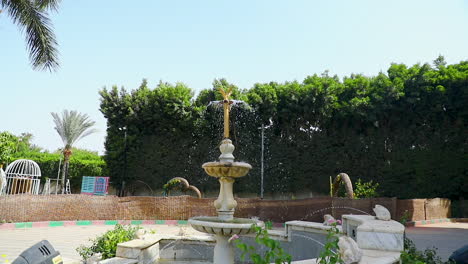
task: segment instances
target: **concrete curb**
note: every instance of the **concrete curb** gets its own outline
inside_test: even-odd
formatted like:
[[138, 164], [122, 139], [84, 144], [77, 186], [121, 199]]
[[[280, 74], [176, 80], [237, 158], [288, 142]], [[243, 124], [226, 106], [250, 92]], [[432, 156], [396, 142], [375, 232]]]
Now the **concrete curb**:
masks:
[[443, 218], [441, 219], [422, 220], [416, 221], [411, 221], [406, 223], [405, 226], [408, 227], [421, 226], [433, 224], [442, 223], [453, 222], [451, 223], [460, 222], [468, 222], [468, 218]]

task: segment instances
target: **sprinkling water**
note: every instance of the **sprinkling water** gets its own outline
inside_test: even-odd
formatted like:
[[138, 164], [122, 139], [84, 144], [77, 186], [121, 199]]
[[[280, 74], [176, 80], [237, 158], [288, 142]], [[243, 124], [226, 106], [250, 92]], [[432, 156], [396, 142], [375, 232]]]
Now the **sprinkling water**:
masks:
[[342, 206], [331, 206], [333, 207], [328, 207], [317, 210], [307, 214], [300, 220], [304, 220], [318, 213], [323, 212], [327, 210], [334, 209], [347, 209], [355, 211], [366, 214], [366, 215], [370, 215], [370, 214], [362, 210], [350, 207]]

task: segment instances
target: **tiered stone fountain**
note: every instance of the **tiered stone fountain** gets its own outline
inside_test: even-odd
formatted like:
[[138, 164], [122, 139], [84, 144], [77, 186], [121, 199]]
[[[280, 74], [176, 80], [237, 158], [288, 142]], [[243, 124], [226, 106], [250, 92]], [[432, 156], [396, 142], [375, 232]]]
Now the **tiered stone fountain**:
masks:
[[215, 235], [216, 239], [216, 245], [214, 251], [213, 264], [234, 264], [234, 248], [229, 242], [229, 238], [234, 235], [243, 235], [251, 233], [253, 224], [263, 226], [263, 222], [254, 219], [234, 218], [234, 213], [237, 203], [233, 195], [233, 185], [236, 178], [244, 177], [249, 171], [252, 168], [250, 164], [242, 162], [234, 162], [233, 152], [235, 148], [232, 142], [229, 138], [229, 114], [231, 102], [230, 97], [233, 89], [227, 91], [221, 88], [220, 92], [223, 96], [224, 100], [222, 101], [224, 113], [224, 138], [221, 142], [220, 148], [221, 154], [218, 162], [206, 162], [202, 166], [208, 175], [218, 178], [220, 185], [220, 190], [218, 198], [213, 202], [219, 216], [215, 217], [202, 216], [189, 219], [189, 224], [198, 231]]

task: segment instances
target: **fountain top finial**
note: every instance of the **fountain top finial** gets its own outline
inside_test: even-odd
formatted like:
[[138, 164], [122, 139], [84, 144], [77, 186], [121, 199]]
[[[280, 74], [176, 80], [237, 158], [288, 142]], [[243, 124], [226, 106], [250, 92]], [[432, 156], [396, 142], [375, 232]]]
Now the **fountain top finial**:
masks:
[[224, 121], [224, 138], [227, 139], [229, 138], [229, 116], [230, 104], [233, 102], [229, 100], [232, 93], [232, 87], [227, 88], [227, 90], [222, 87], [217, 88], [223, 97]]
[[[229, 102], [230, 101], [230, 97], [232, 94], [232, 87], [229, 87], [228, 90], [226, 90], [222, 87], [219, 87], [218, 89], [221, 94], [222, 95], [224, 100]], [[224, 103], [226, 103], [225, 101]]]

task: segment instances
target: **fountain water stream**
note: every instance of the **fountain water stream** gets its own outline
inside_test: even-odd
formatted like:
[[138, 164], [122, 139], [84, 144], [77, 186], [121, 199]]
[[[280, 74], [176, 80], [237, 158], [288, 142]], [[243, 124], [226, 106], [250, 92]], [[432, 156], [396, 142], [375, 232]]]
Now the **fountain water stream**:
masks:
[[256, 225], [263, 226], [263, 222], [254, 219], [234, 218], [234, 214], [237, 203], [234, 198], [233, 193], [233, 185], [236, 178], [244, 177], [249, 171], [252, 168], [250, 164], [243, 162], [235, 162], [233, 154], [235, 148], [232, 142], [229, 138], [229, 113], [231, 104], [237, 102], [230, 100], [232, 89], [226, 91], [220, 87], [219, 91], [223, 96], [224, 100], [217, 103], [222, 103], [224, 112], [224, 138], [221, 142], [220, 148], [221, 154], [218, 161], [204, 163], [202, 166], [208, 175], [217, 178], [220, 184], [220, 190], [218, 198], [215, 200], [214, 205], [218, 213], [218, 217], [210, 217], [204, 216], [191, 218], [188, 222], [192, 227], [198, 231], [215, 235], [216, 239], [216, 243], [213, 260], [215, 264], [234, 264], [234, 249], [228, 240], [233, 235], [244, 235], [252, 232], [252, 225]]

